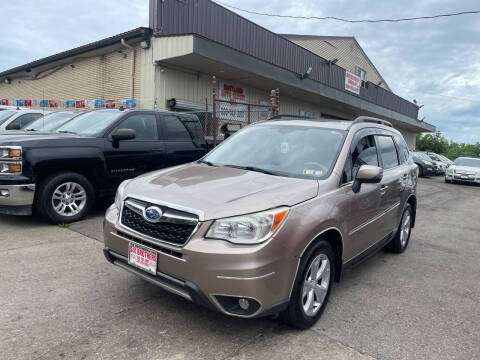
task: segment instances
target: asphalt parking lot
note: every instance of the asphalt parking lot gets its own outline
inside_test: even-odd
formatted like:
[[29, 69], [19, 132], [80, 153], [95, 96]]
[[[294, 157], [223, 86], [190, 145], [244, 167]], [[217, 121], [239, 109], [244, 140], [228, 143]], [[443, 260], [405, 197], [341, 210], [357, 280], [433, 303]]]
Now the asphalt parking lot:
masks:
[[417, 221], [408, 250], [402, 256], [381, 252], [346, 273], [342, 282], [334, 287], [329, 304], [321, 320], [311, 330], [301, 331], [288, 328], [272, 318], [249, 320], [232, 318], [205, 309], [164, 291], [106, 262], [102, 254], [101, 231], [102, 216], [107, 204], [100, 204], [90, 218], [66, 228], [46, 225], [36, 218], [0, 216], [0, 271], [2, 278], [0, 285], [0, 346], [2, 359], [225, 359], [230, 358], [281, 359], [480, 359], [480, 187], [446, 184], [439, 178], [420, 179]]

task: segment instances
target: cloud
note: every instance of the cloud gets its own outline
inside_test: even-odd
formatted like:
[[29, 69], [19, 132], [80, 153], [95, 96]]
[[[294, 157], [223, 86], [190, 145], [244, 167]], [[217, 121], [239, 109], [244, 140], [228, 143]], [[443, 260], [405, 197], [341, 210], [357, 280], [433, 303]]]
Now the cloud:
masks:
[[[472, 15], [402, 23], [350, 24], [331, 21], [303, 20], [291, 20], [237, 13], [275, 32], [324, 35], [355, 36], [377, 68], [395, 93], [409, 100], [416, 99], [424, 106], [419, 117], [427, 116], [425, 120], [435, 125], [449, 137], [461, 142], [471, 142], [480, 141], [480, 128], [474, 124], [480, 123], [480, 62], [480, 15]], [[3, 1], [1, 14], [11, 14], [15, 16], [3, 16], [0, 25], [2, 40], [0, 44], [0, 71], [40, 58], [141, 26], [148, 26], [148, 0], [82, 0], [59, 1], [51, 0], [23, 0], [20, 9], [17, 1]], [[273, 0], [262, 2], [255, 0], [222, 0], [232, 5], [261, 12], [295, 15], [334, 16], [355, 19], [396, 18], [438, 14], [479, 8], [478, 1], [470, 0], [455, 2], [444, 0], [406, 0], [402, 1], [364, 0], [351, 1], [343, 0], [294, 0], [287, 2], [283, 0]]]

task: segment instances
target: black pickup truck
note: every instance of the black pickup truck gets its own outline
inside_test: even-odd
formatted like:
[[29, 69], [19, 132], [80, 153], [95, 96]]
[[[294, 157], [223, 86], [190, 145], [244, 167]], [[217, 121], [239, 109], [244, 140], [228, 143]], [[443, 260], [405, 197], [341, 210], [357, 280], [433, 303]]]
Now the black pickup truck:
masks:
[[196, 116], [163, 111], [107, 109], [87, 112], [75, 117], [54, 132], [33, 132], [0, 136], [0, 213], [7, 214], [28, 215], [35, 211], [51, 223], [67, 223], [81, 219], [88, 213], [97, 197], [113, 196], [118, 186], [122, 181], [154, 170], [178, 165], [200, 159], [209, 149], [203, 134], [201, 123]]

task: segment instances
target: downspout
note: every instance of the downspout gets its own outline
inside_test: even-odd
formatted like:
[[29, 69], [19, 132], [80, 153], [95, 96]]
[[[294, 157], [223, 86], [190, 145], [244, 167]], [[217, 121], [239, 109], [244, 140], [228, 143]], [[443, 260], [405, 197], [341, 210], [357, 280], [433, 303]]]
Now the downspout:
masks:
[[131, 50], [131, 65], [130, 74], [131, 78], [130, 89], [130, 98], [133, 99], [134, 97], [134, 87], [135, 67], [135, 48], [128, 44], [126, 42], [123, 38], [121, 41], [122, 46]]

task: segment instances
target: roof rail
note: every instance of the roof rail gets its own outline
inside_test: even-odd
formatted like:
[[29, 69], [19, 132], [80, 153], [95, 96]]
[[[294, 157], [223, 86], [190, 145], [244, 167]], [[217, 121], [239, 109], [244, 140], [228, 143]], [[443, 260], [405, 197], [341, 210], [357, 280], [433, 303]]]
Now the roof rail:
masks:
[[277, 120], [294, 119], [298, 119], [313, 120], [313, 118], [302, 115], [284, 114], [277, 114], [279, 115], [275, 115], [268, 118], [268, 120]]
[[360, 116], [355, 119], [354, 119], [349, 127], [349, 129], [355, 124], [365, 122], [375, 123], [391, 127], [393, 128], [393, 125], [389, 122], [381, 119], [370, 117], [364, 116]]

